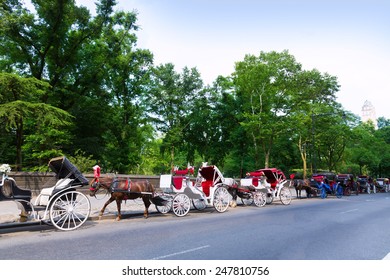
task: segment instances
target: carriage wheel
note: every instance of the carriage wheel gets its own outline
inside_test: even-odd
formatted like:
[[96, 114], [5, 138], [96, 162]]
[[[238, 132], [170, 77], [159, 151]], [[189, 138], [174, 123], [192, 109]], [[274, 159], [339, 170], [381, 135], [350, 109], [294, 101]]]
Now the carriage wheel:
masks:
[[282, 187], [279, 194], [280, 199], [283, 205], [289, 205], [291, 203], [292, 197], [290, 189], [286, 187]]
[[162, 198], [167, 201], [166, 205], [157, 205], [155, 206], [157, 211], [162, 214], [165, 214], [172, 210], [172, 200], [173, 200], [171, 196], [159, 196]]
[[266, 193], [266, 204], [271, 204], [272, 203], [274, 198], [272, 193]]
[[192, 203], [195, 209], [200, 211], [205, 209], [207, 207], [206, 203], [204, 199], [194, 199], [193, 198]]
[[345, 187], [343, 194], [345, 196], [350, 196], [351, 194], [351, 189], [348, 185], [347, 187]]
[[265, 205], [267, 201], [267, 195], [265, 193], [261, 192], [255, 192], [253, 196], [254, 198], [254, 202], [256, 206], [261, 207], [265, 206]]
[[248, 206], [252, 204], [253, 204], [254, 200], [254, 195], [252, 193], [248, 193], [243, 196], [245, 197], [241, 197], [241, 200], [244, 205]]
[[187, 215], [187, 214], [189, 211], [191, 206], [191, 202], [189, 198], [186, 194], [181, 193], [176, 195], [175, 195], [172, 202], [172, 209], [175, 215], [181, 217]]
[[58, 197], [57, 196], [51, 204], [49, 213], [52, 226], [53, 225], [58, 229], [67, 231], [76, 229], [86, 222], [90, 214], [91, 206], [89, 199], [83, 194], [79, 192], [75, 191], [71, 191], [60, 194]]
[[216, 189], [214, 193], [213, 204], [213, 205], [217, 211], [221, 213], [226, 211], [229, 206], [230, 200], [230, 195], [227, 189], [226, 188], [221, 186]]

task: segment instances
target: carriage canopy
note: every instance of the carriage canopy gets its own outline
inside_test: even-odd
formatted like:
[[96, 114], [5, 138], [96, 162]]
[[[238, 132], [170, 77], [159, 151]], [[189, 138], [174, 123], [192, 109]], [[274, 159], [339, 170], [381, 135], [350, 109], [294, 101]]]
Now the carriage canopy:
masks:
[[264, 169], [260, 169], [253, 172], [251, 173], [262, 173], [267, 178], [267, 182], [271, 184], [271, 187], [275, 187], [276, 185], [284, 180], [286, 180], [286, 177], [284, 173], [280, 170], [276, 168], [266, 168]]
[[64, 179], [68, 178], [70, 179], [74, 179], [71, 185], [87, 185], [90, 183], [77, 168], [64, 156], [60, 157], [57, 157], [50, 160], [48, 165], [52, 171], [56, 173], [57, 180], [58, 179]]

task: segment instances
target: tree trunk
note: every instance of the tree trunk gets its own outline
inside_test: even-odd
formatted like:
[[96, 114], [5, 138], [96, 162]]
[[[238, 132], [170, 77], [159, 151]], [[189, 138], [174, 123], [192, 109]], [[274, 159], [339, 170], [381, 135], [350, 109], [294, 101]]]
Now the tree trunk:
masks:
[[23, 121], [21, 117], [20, 120], [18, 122], [16, 130], [16, 154], [17, 152], [16, 159], [16, 169], [17, 171], [21, 171], [22, 167], [22, 153], [23, 135]]

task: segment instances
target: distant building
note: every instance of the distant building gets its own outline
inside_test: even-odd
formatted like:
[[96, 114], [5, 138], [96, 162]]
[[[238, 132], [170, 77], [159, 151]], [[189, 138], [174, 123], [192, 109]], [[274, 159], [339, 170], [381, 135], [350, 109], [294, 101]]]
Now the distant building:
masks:
[[371, 102], [366, 100], [363, 105], [362, 108], [361, 114], [361, 118], [363, 122], [372, 121], [374, 124], [375, 128], [377, 128], [377, 121], [375, 108], [372, 104]]

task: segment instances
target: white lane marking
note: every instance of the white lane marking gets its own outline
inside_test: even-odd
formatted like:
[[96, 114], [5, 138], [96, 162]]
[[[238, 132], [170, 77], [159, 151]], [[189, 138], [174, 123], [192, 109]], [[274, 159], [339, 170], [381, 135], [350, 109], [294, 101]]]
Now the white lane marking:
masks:
[[346, 211], [340, 213], [343, 214], [353, 212], [358, 211], [358, 209], [353, 209]]
[[382, 259], [383, 260], [390, 260], [390, 252]]
[[152, 259], [152, 260], [156, 260], [168, 258], [174, 256], [175, 256], [192, 252], [200, 250], [207, 248], [211, 247], [209, 246], [211, 245], [207, 245], [203, 246], [195, 248], [182, 251], [170, 254], [157, 257]]

